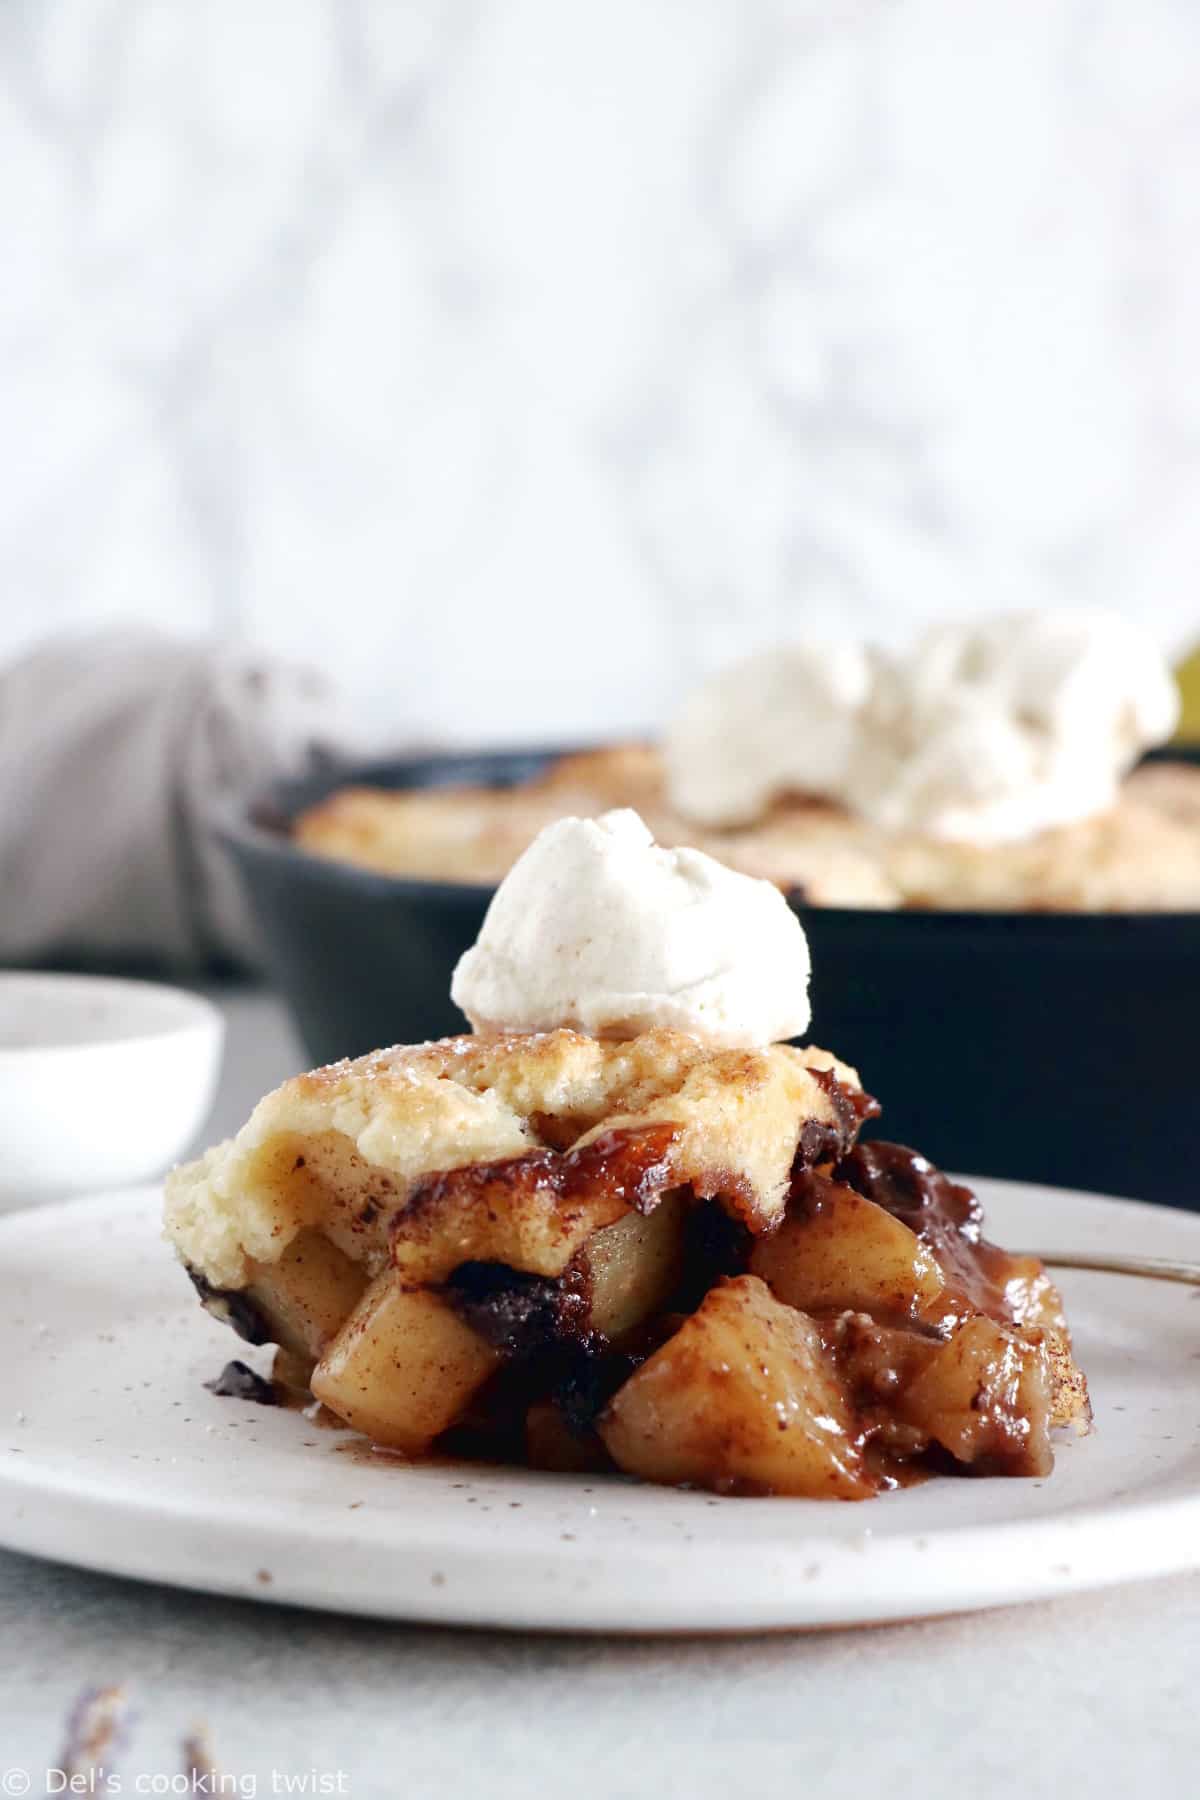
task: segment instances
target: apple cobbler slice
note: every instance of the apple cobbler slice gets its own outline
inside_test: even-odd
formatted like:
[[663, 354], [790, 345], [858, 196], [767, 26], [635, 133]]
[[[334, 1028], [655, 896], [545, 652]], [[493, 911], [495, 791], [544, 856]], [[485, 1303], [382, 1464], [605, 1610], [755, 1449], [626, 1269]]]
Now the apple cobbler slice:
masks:
[[297, 1077], [263, 1101], [238, 1136], [169, 1178], [166, 1227], [206, 1305], [253, 1342], [280, 1345], [292, 1376], [352, 1429], [412, 1457], [443, 1449], [560, 1469], [606, 1469], [722, 1490], [860, 1498], [930, 1467], [1023, 1475], [1049, 1468], [1051, 1426], [1087, 1420], [1086, 1388], [1074, 1365], [1058, 1299], [1041, 1266], [987, 1245], [974, 1198], [907, 1149], [857, 1142], [860, 1124], [877, 1111], [852, 1070], [816, 1048], [724, 1049], [686, 1033], [659, 1028], [618, 1043], [564, 1030], [465, 1037], [381, 1052]]

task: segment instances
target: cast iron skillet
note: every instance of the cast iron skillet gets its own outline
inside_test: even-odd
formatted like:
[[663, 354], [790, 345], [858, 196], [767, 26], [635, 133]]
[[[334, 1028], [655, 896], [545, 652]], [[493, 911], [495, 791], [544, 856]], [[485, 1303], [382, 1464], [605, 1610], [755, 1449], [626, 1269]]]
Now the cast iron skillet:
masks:
[[[857, 1066], [885, 1109], [879, 1132], [917, 1147], [944, 1166], [1137, 1196], [1199, 1209], [1195, 1042], [1200, 1029], [1200, 915], [1084, 915], [888, 912], [807, 907], [794, 901], [809, 937], [814, 970], [812, 1038]], [[275, 789], [222, 830], [243, 879], [276, 981], [291, 1005], [309, 1053], [320, 1063], [399, 1041], [420, 1041], [465, 1029], [448, 993], [453, 964], [476, 936], [493, 889], [378, 875], [304, 853], [286, 835], [289, 818], [347, 780], [395, 788], [463, 783], [506, 785], [526, 780], [564, 751], [560, 749], [424, 756], [325, 771]]]

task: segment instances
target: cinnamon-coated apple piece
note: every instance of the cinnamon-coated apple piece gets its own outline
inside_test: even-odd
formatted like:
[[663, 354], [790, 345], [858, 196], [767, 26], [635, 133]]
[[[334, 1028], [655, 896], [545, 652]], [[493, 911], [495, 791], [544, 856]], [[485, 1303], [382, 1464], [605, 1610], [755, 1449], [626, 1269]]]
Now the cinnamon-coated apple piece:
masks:
[[850, 1310], [866, 1312], [883, 1321], [925, 1317], [935, 1306], [947, 1283], [936, 1258], [907, 1225], [849, 1187], [826, 1181], [817, 1208], [790, 1212], [776, 1231], [756, 1241], [750, 1260], [750, 1271], [764, 1279], [778, 1299], [803, 1311], [820, 1312]]
[[723, 1280], [711, 1289], [696, 1313], [622, 1385], [600, 1418], [599, 1433], [620, 1469], [664, 1483], [688, 1483], [720, 1490], [856, 1499], [873, 1493], [845, 1398], [824, 1355], [814, 1322], [778, 1300], [757, 1276]]
[[319, 1232], [311, 1229], [298, 1233], [275, 1263], [251, 1263], [247, 1298], [255, 1305], [273, 1342], [302, 1358], [317, 1359], [356, 1305], [366, 1285], [367, 1277], [362, 1265], [354, 1262]]
[[435, 1438], [461, 1418], [474, 1396], [501, 1364], [501, 1353], [488, 1344], [434, 1291], [406, 1287], [395, 1273], [385, 1272], [372, 1283], [313, 1371], [312, 1394], [352, 1427], [376, 1443], [416, 1455], [427, 1451]]
[[1013, 1331], [982, 1316], [966, 1320], [936, 1351], [898, 1397], [894, 1410], [975, 1473], [1039, 1477], [1054, 1466], [1049, 1434], [1053, 1408], [1052, 1377], [1046, 1345], [1038, 1333], [1034, 1341], [1024, 1340]]
[[577, 1259], [589, 1285], [591, 1329], [617, 1340], [661, 1307], [678, 1284], [682, 1271], [684, 1226], [690, 1206], [689, 1197], [679, 1189], [666, 1194], [650, 1214], [633, 1212], [590, 1237]]

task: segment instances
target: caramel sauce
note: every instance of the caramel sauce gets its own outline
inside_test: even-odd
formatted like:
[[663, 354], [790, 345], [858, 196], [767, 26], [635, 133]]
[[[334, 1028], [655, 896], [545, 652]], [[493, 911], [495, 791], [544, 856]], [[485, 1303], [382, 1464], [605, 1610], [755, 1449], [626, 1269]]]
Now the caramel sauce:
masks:
[[[339, 1441], [332, 1446], [334, 1453], [347, 1458], [353, 1462], [365, 1466], [382, 1467], [390, 1465], [397, 1467], [412, 1467], [412, 1459], [406, 1456], [402, 1452], [372, 1443], [368, 1438], [356, 1434]], [[421, 1456], [420, 1461], [422, 1466], [441, 1460], [430, 1456]], [[338, 1420], [338, 1427], [343, 1430], [350, 1429]]]
[[273, 1406], [281, 1403], [273, 1383], [239, 1360], [232, 1360], [226, 1364], [217, 1377], [203, 1384], [208, 1391], [219, 1397], [233, 1398], [258, 1404]]
[[982, 1207], [972, 1190], [953, 1181], [920, 1153], [905, 1146], [876, 1140], [858, 1145], [838, 1162], [832, 1176], [906, 1224], [936, 1257], [954, 1294], [972, 1311], [1006, 1324], [1018, 1323], [1007, 1296], [1010, 1285], [1022, 1272], [1019, 1260], [982, 1237]]
[[833, 1123], [808, 1119], [802, 1127], [793, 1168], [808, 1168], [835, 1161], [844, 1156], [856, 1140], [863, 1125], [881, 1114], [882, 1109], [878, 1101], [862, 1089], [843, 1082], [834, 1070], [811, 1069], [814, 1080], [830, 1101], [834, 1116]]
[[271, 1327], [251, 1296], [243, 1290], [219, 1288], [213, 1285], [202, 1272], [189, 1264], [185, 1264], [186, 1272], [200, 1300], [202, 1307], [213, 1317], [230, 1328], [251, 1345], [258, 1346], [272, 1342]]
[[667, 1122], [648, 1126], [606, 1131], [583, 1147], [563, 1153], [543, 1147], [512, 1158], [466, 1166], [435, 1174], [419, 1181], [393, 1225], [393, 1231], [427, 1211], [438, 1212], [445, 1204], [483, 1204], [503, 1208], [512, 1208], [523, 1194], [550, 1193], [569, 1211], [573, 1203], [601, 1199], [642, 1212], [650, 1211], [663, 1191], [674, 1183], [671, 1155], [679, 1130]]
[[589, 1281], [582, 1266], [576, 1263], [559, 1279], [534, 1276], [498, 1263], [472, 1261], [460, 1265], [442, 1289], [445, 1296], [468, 1325], [495, 1348], [512, 1355], [529, 1355], [545, 1348], [550, 1342], [586, 1336], [590, 1307]]

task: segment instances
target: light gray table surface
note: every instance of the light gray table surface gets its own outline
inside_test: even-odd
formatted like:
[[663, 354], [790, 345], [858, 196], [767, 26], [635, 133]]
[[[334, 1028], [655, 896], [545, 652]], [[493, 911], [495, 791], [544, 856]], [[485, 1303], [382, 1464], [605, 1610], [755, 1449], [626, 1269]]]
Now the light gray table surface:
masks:
[[[202, 1724], [228, 1792], [514, 1798], [562, 1789], [571, 1800], [630, 1795], [917, 1796], [1189, 1796], [1200, 1792], [1200, 1575], [972, 1617], [864, 1631], [662, 1642], [546, 1637], [409, 1628], [181, 1593], [0, 1553], [0, 1795], [44, 1792], [46, 1769], [56, 1766], [67, 1713], [79, 1691], [100, 1682], [125, 1685], [132, 1715], [117, 1766], [121, 1793], [185, 1793], [179, 1741]], [[208, 1135], [232, 1131], [260, 1093], [300, 1064], [299, 1051], [274, 1000], [248, 990], [221, 993], [230, 1028], [225, 1074]]]

